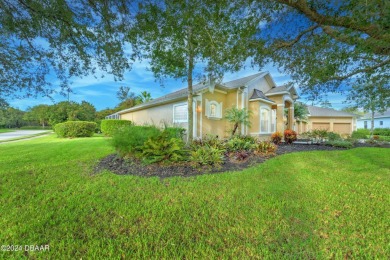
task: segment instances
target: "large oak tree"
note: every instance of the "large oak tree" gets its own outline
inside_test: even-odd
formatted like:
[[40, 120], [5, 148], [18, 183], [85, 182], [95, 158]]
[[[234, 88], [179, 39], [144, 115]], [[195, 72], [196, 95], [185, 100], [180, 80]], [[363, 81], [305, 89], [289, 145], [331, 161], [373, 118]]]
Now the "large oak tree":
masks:
[[94, 73], [98, 69], [103, 72], [100, 74], [110, 73], [120, 78], [125, 70], [129, 68], [130, 60], [125, 56], [123, 33], [130, 24], [131, 15], [129, 9], [132, 5], [127, 1], [96, 0], [92, 1], [85, 0], [71, 1], [63, 0], [59, 1], [25, 0], [0, 0], [0, 98], [37, 95], [49, 95], [56, 89], [61, 87], [63, 91], [67, 91], [69, 87], [69, 79], [73, 77], [80, 77], [90, 73]]
[[187, 82], [188, 96], [188, 141], [193, 140], [193, 83], [196, 73], [206, 76], [205, 81], [221, 78], [224, 72], [238, 70], [249, 55], [246, 40], [254, 35], [259, 17], [248, 12], [247, 6], [234, 5], [225, 0], [217, 1], [208, 0], [196, 1], [177, 0], [171, 1], [151, 1], [140, 6], [139, 13], [136, 18], [136, 24], [129, 35], [135, 54], [142, 58], [150, 60], [150, 68], [157, 78], [162, 79], [166, 77], [178, 78]]
[[[341, 90], [340, 86], [355, 83], [362, 84], [380, 79], [389, 80], [390, 62], [390, 2], [382, 0], [359, 0], [333, 1], [319, 0], [315, 1], [295, 0], [277, 0], [271, 1], [255, 0], [257, 4], [257, 10], [268, 16], [259, 33], [260, 44], [256, 47], [256, 62], [263, 62], [265, 57], [269, 58], [286, 73], [291, 75], [304, 92], [317, 96], [324, 92]], [[263, 45], [263, 40], [267, 40], [266, 49]]]

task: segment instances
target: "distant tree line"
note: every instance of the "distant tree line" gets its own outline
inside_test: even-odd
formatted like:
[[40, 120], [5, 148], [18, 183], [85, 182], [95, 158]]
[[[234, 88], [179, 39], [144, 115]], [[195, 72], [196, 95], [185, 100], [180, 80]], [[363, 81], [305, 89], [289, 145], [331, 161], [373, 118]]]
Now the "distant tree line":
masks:
[[137, 95], [133, 92], [130, 92], [130, 87], [121, 87], [117, 92], [117, 96], [120, 102], [115, 108], [108, 108], [98, 111], [96, 109], [92, 104], [86, 101], [82, 101], [79, 103], [72, 101], [63, 101], [52, 105], [40, 104], [29, 108], [25, 111], [12, 107], [7, 103], [0, 107], [0, 128], [19, 128], [25, 126], [37, 126], [44, 128], [68, 121], [92, 121], [98, 123], [107, 116], [122, 110], [151, 100], [151, 93], [144, 91]]

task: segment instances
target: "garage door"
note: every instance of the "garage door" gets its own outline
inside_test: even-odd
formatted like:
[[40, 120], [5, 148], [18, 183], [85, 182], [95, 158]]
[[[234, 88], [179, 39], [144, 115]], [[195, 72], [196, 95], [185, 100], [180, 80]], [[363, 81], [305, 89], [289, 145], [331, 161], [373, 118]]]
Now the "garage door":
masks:
[[341, 134], [351, 134], [351, 123], [334, 123], [333, 128], [334, 132]]
[[330, 123], [323, 123], [313, 122], [312, 125], [312, 129], [315, 130], [315, 129], [318, 130], [328, 130], [329, 132], [330, 128]]

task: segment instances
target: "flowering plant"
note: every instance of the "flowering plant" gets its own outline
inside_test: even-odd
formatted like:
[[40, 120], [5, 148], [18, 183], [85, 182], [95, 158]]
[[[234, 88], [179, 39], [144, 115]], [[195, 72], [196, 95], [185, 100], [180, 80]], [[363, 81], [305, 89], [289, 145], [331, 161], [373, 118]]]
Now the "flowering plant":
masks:
[[291, 144], [295, 141], [297, 140], [297, 133], [295, 131], [291, 130], [285, 130], [284, 133], [284, 139], [287, 144]]

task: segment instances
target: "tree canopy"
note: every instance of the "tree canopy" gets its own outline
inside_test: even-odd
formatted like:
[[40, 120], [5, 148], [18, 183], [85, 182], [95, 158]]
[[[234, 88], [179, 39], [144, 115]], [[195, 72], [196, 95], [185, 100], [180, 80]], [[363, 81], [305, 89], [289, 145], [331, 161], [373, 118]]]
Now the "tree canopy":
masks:
[[203, 80], [221, 78], [224, 72], [238, 70], [249, 55], [245, 39], [255, 33], [257, 17], [253, 15], [251, 20], [251, 14], [244, 8], [238, 8], [227, 1], [213, 1], [209, 0], [199, 1], [191, 1], [178, 0], [174, 1], [151, 1], [141, 5], [136, 20], [136, 24], [130, 34], [129, 38], [135, 53], [138, 57], [150, 60], [150, 69], [159, 80], [168, 77], [179, 78], [187, 82], [188, 94], [188, 140], [192, 141], [193, 131], [193, 81], [197, 74], [204, 75]]
[[[357, 83], [362, 84], [380, 78], [389, 81], [390, 61], [390, 2], [381, 0], [368, 1], [364, 0], [332, 1], [277, 0], [271, 1], [256, 0], [257, 4], [257, 11], [269, 15], [258, 34], [260, 42], [255, 51], [255, 62], [262, 63], [266, 57], [297, 82], [303, 91], [318, 97], [321, 93], [340, 90], [341, 83], [348, 84]], [[265, 49], [262, 44], [266, 41]]]
[[[74, 77], [79, 77], [95, 72], [99, 69], [106, 73], [111, 73], [120, 79], [125, 69], [130, 67], [130, 60], [126, 56], [124, 50], [125, 46], [121, 32], [130, 24], [129, 19], [130, 15], [129, 4], [121, 1], [101, 0], [92, 1], [84, 0], [73, 1], [7, 0], [0, 0], [0, 98], [41, 95], [49, 95], [59, 86], [65, 91], [69, 86], [69, 78]], [[54, 74], [60, 82], [55, 85], [51, 82], [55, 80], [50, 76]]]

